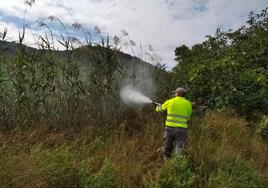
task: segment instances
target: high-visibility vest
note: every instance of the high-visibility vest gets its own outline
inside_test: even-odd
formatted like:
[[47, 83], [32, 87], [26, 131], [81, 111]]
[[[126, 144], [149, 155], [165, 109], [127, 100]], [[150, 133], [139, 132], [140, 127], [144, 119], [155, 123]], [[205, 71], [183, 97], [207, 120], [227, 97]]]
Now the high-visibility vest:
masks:
[[159, 112], [166, 111], [167, 109], [167, 118], [165, 124], [167, 126], [175, 127], [188, 128], [187, 122], [190, 118], [192, 113], [192, 106], [191, 102], [182, 97], [177, 96], [169, 100], [167, 100], [164, 104], [156, 106], [156, 111]]

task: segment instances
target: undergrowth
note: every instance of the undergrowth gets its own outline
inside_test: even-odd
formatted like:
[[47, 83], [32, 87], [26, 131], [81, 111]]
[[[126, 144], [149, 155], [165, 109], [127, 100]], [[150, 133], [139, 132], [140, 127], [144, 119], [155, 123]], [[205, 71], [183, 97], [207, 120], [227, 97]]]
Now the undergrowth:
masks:
[[175, 157], [165, 162], [162, 158], [162, 153], [157, 151], [162, 146], [163, 130], [161, 121], [155, 122], [149, 115], [145, 124], [136, 122], [136, 126], [142, 127], [136, 132], [128, 128], [127, 121], [121, 126], [99, 130], [92, 128], [84, 128], [78, 132], [54, 131], [44, 126], [22, 131], [18, 129], [8, 132], [2, 132], [0, 139], [0, 187], [242, 187], [263, 187], [267, 186], [268, 151], [267, 146], [258, 134], [252, 135], [244, 119], [221, 112], [210, 112], [203, 118], [194, 118], [190, 129], [186, 157]]

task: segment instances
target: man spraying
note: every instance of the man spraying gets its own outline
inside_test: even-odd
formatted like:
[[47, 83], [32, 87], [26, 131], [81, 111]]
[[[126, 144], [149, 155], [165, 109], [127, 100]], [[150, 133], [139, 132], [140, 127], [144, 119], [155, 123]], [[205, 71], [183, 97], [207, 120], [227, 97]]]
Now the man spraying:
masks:
[[173, 147], [174, 144], [175, 146], [175, 152], [176, 154], [180, 154], [184, 153], [187, 136], [187, 129], [188, 127], [187, 122], [190, 118], [192, 113], [192, 103], [184, 98], [184, 96], [187, 91], [187, 90], [181, 87], [178, 87], [174, 92], [175, 97], [169, 100], [165, 101], [162, 105], [160, 104], [156, 106], [156, 111], [159, 112], [167, 111], [167, 116], [165, 124], [166, 125], [165, 129], [164, 140], [164, 158], [166, 159], [170, 157], [172, 153]]

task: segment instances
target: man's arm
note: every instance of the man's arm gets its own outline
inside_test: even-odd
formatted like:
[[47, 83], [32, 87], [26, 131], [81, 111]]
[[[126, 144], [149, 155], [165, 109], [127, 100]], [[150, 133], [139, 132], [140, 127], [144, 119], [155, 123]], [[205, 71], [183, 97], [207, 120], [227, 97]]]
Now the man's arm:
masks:
[[157, 105], [156, 108], [156, 112], [162, 112], [167, 110], [168, 106], [169, 100], [165, 102], [165, 103], [161, 105]]
[[192, 119], [191, 118], [192, 112], [193, 103], [190, 103], [189, 109], [188, 120]]

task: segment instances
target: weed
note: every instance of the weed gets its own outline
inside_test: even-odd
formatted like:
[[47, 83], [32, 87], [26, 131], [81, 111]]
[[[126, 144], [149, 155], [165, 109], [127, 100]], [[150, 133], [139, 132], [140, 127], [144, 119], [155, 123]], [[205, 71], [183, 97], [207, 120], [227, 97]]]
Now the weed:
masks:
[[183, 156], [175, 156], [175, 157], [167, 161], [161, 170], [158, 182], [159, 187], [168, 188], [178, 187], [187, 188], [194, 187], [196, 178], [194, 173], [193, 173], [191, 169], [190, 164], [187, 158]]
[[261, 185], [260, 180], [260, 176], [256, 169], [253, 168], [248, 162], [243, 159], [239, 157], [230, 157], [224, 159], [220, 162], [219, 167], [211, 174], [209, 178], [207, 187], [216, 188], [220, 187], [237, 188], [242, 188], [246, 187], [253, 188], [259, 188]]

